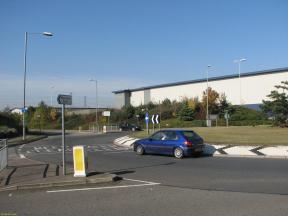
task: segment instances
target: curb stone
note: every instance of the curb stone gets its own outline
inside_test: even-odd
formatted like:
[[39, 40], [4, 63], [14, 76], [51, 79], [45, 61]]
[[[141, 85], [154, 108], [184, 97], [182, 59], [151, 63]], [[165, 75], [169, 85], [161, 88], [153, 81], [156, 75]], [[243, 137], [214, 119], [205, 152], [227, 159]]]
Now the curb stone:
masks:
[[107, 183], [119, 180], [121, 178], [115, 174], [110, 174], [106, 173], [108, 174], [102, 174], [102, 176], [99, 175], [99, 177], [90, 179], [86, 177], [78, 177], [72, 180], [67, 180], [48, 182], [42, 182], [27, 184], [22, 184], [9, 186], [1, 188], [0, 187], [0, 192], [3, 191], [10, 191], [21, 190], [34, 189], [38, 189], [54, 187], [73, 186], [79, 185], [94, 184]]
[[[246, 146], [227, 144], [215, 144], [205, 143], [204, 152], [202, 152], [206, 155], [224, 156], [240, 156], [262, 158], [281, 158], [288, 159], [288, 146], [260, 146], [262, 145], [254, 146]], [[127, 136], [123, 136], [125, 137], [120, 137], [114, 140], [114, 144], [116, 145], [128, 147], [132, 150], [133, 144], [134, 142], [138, 140], [138, 139]]]

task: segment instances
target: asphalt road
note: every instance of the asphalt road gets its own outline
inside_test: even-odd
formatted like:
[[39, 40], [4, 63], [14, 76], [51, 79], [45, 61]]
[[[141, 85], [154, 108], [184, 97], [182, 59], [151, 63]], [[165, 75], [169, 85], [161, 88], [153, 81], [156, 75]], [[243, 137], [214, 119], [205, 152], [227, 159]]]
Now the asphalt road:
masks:
[[[225, 157], [208, 157], [177, 159], [172, 157], [151, 155], [138, 156], [133, 152], [124, 148], [115, 146], [111, 143], [115, 138], [124, 135], [117, 133], [97, 136], [92, 135], [72, 135], [67, 137], [68, 151], [74, 145], [86, 145], [88, 150], [89, 164], [89, 171], [106, 172], [115, 173], [127, 179], [123, 181], [95, 188], [75, 191], [57, 191], [50, 193], [43, 191], [32, 191], [12, 193], [0, 193], [0, 213], [15, 212], [21, 215], [45, 215], [141, 215], [284, 215], [288, 215], [288, 161], [284, 159], [247, 158]], [[61, 136], [54, 136], [44, 140], [35, 142], [18, 149], [18, 153], [22, 154], [31, 159], [61, 164], [61, 153], [59, 149], [61, 145]], [[72, 155], [69, 151], [67, 155], [68, 163], [72, 164]]]

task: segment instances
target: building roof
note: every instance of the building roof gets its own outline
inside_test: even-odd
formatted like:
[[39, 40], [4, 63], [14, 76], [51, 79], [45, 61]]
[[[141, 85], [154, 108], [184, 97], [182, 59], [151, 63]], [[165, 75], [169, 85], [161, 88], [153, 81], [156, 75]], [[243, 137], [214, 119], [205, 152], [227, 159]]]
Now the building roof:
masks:
[[[127, 92], [131, 92], [145, 90], [159, 88], [175, 86], [182, 85], [197, 83], [205, 82], [207, 81], [206, 78], [198, 79], [185, 81], [170, 83], [165, 84], [153, 85], [150, 86], [137, 88], [131, 89], [120, 90], [114, 91], [111, 93], [117, 94]], [[284, 67], [286, 68], [281, 68], [252, 72], [241, 73], [241, 77], [246, 77], [262, 75], [279, 73], [286, 72], [288, 71], [288, 67]], [[238, 78], [239, 76], [239, 74], [231, 74], [233, 75], [229, 75], [214, 77], [209, 77], [209, 81], [215, 81], [229, 79]]]

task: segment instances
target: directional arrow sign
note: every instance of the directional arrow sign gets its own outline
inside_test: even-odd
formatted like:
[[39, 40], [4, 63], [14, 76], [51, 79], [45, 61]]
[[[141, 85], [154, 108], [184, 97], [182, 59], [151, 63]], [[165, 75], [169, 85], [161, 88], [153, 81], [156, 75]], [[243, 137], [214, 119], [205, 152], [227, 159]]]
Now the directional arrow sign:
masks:
[[68, 105], [72, 105], [72, 96], [70, 95], [58, 95], [57, 100], [58, 104]]
[[155, 115], [152, 115], [151, 120], [154, 125], [155, 123], [154, 119]]
[[155, 122], [156, 120], [156, 124], [159, 124], [159, 115], [156, 115]]

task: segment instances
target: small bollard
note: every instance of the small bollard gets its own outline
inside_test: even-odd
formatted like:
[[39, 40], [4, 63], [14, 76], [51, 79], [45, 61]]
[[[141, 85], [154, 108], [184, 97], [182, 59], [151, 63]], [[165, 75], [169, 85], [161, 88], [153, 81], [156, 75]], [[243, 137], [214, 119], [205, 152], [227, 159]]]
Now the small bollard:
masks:
[[87, 157], [86, 150], [84, 146], [74, 146], [73, 149], [73, 154], [74, 172], [74, 177], [85, 177], [87, 176], [88, 162]]

